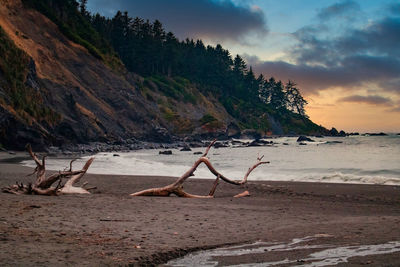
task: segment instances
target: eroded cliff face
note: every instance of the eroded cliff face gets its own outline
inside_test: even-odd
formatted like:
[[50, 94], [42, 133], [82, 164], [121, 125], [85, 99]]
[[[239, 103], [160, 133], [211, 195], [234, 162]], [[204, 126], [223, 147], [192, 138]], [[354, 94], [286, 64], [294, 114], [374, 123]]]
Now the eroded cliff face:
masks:
[[[131, 138], [139, 139], [143, 138], [167, 141], [162, 139], [167, 135], [200, 132], [204, 131], [199, 120], [206, 114], [211, 114], [220, 121], [213, 130], [221, 130], [232, 120], [223, 107], [211, 97], [205, 97], [192, 85], [187, 87], [196, 97], [196, 103], [181, 101], [167, 96], [157, 89], [157, 85], [146, 84], [144, 78], [119, 70], [114, 70], [92, 55], [84, 48], [65, 37], [54, 23], [37, 11], [25, 8], [19, 0], [8, 1], [0, 0], [0, 26], [16, 47], [26, 53], [29, 58], [24, 75], [24, 85], [38, 97], [31, 100], [38, 101], [45, 107], [54, 112], [54, 121], [38, 117], [17, 109], [12, 103], [6, 89], [9, 85], [0, 70], [0, 97], [1, 123], [0, 141], [2, 145], [12, 149], [23, 149], [26, 142], [30, 142], [38, 148], [50, 145], [61, 145], [68, 142], [81, 143], [92, 141], [104, 141]], [[165, 128], [167, 132], [156, 129]]]

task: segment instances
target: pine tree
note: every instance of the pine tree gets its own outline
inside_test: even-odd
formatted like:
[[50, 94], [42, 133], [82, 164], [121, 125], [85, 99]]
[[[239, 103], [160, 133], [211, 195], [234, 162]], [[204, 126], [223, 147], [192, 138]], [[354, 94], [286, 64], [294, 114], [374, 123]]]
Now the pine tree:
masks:
[[306, 113], [305, 112], [305, 107], [308, 103], [302, 96], [300, 93], [299, 89], [295, 88], [296, 84], [293, 82], [289, 80], [285, 87], [286, 98], [288, 102], [287, 105], [290, 110], [297, 113], [303, 117], [307, 117]]

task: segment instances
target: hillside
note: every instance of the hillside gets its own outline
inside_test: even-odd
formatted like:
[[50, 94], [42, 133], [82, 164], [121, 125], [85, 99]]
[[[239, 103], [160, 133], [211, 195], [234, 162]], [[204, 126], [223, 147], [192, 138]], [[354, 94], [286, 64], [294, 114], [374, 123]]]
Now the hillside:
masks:
[[264, 132], [271, 131], [276, 134], [299, 133], [325, 133], [325, 129], [314, 124], [306, 118], [291, 112], [279, 114], [267, 107], [258, 109], [256, 113], [251, 105], [246, 106], [240, 98], [241, 107], [237, 103], [231, 104], [231, 111], [221, 100], [221, 95], [201, 88], [205, 86], [178, 75], [166, 75], [154, 73], [142, 76], [128, 70], [111, 48], [107, 51], [97, 48], [84, 40], [78, 38], [66, 37], [64, 30], [52, 20], [33, 8], [29, 8], [18, 0], [0, 0], [0, 135], [0, 145], [9, 149], [22, 149], [27, 142], [34, 144], [38, 150], [50, 145], [62, 145], [68, 143], [84, 143], [92, 141], [117, 141], [121, 139], [135, 139], [165, 142], [173, 141], [173, 136], [184, 136], [190, 134], [224, 133], [227, 126], [232, 123], [242, 128], [256, 128]]

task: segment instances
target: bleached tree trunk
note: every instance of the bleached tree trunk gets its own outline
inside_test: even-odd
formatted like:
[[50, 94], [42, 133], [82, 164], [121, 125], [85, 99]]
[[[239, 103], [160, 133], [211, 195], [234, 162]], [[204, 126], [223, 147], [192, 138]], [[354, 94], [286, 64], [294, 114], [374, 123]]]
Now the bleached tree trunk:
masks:
[[[75, 171], [72, 170], [72, 163], [76, 160], [71, 160], [70, 165], [70, 169], [67, 171], [60, 171], [50, 176], [46, 177], [46, 170], [45, 166], [46, 160], [46, 156], [43, 156], [41, 161], [37, 156], [32, 150], [31, 146], [28, 144], [26, 148], [28, 152], [37, 165], [33, 173], [28, 176], [36, 174], [36, 179], [33, 183], [29, 183], [26, 185], [17, 182], [16, 184], [8, 187], [2, 188], [2, 192], [17, 194], [31, 194], [46, 195], [71, 194], [88, 194], [88, 191], [82, 187], [76, 187], [74, 186], [83, 176], [87, 171], [94, 159], [93, 157], [89, 159], [81, 170]], [[62, 178], [69, 178], [66, 183], [62, 185]], [[58, 182], [54, 188], [53, 184], [57, 182]]]
[[[220, 179], [230, 184], [237, 185], [242, 185], [246, 183], [249, 175], [254, 169], [263, 164], [270, 163], [262, 160], [263, 156], [257, 158], [257, 160], [255, 164], [249, 168], [242, 180], [236, 181], [230, 179], [226, 177], [217, 171], [213, 166], [208, 158], [206, 157], [210, 149], [216, 141], [215, 139], [207, 148], [204, 154], [195, 162], [191, 168], [187, 171], [175, 182], [171, 184], [164, 187], [146, 189], [135, 193], [132, 193], [131, 196], [170, 196], [172, 193], [180, 197], [195, 198], [213, 198], [218, 184], [219, 180]], [[188, 193], [183, 190], [183, 184], [189, 177], [194, 176], [194, 173], [199, 165], [203, 163], [206, 165], [210, 172], [214, 174], [217, 178], [208, 196], [194, 195]], [[246, 191], [248, 196], [250, 194]]]

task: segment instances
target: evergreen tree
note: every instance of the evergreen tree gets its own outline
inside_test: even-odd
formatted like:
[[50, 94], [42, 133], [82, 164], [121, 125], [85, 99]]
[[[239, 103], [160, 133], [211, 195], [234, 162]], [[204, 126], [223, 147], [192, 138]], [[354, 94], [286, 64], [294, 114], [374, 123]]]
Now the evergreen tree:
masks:
[[244, 60], [238, 55], [237, 54], [233, 62], [233, 69], [234, 75], [238, 77], [243, 77], [241, 76], [245, 75], [247, 68], [247, 66]]
[[307, 117], [305, 113], [305, 107], [308, 103], [302, 96], [300, 93], [299, 89], [295, 88], [296, 84], [293, 82], [289, 80], [285, 87], [286, 98], [288, 102], [287, 104], [289, 109], [299, 114], [303, 117]]
[[88, 17], [89, 16], [89, 12], [87, 10], [87, 0], [80, 0], [79, 9], [80, 7], [80, 12], [84, 17]]

